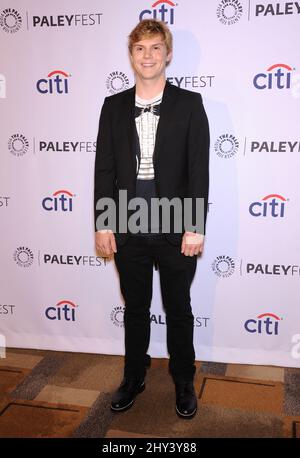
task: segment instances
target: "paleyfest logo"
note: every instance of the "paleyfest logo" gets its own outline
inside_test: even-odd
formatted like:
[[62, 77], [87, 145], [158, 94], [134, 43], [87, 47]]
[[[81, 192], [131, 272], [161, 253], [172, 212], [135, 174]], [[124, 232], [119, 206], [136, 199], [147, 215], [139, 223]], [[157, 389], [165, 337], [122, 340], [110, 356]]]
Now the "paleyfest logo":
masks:
[[289, 15], [300, 14], [300, 6], [299, 2], [295, 1], [297, 2], [277, 2], [273, 4], [271, 3], [262, 4], [262, 2], [259, 3], [255, 5], [255, 16], [265, 16], [269, 15], [274, 16], [280, 16]]
[[33, 27], [37, 28], [48, 27], [74, 27], [81, 26], [85, 27], [89, 26], [100, 25], [103, 13], [82, 13], [78, 14], [64, 14], [60, 15], [40, 16], [32, 16], [32, 23]]
[[173, 25], [174, 23], [175, 11], [175, 7], [179, 5], [170, 0], [156, 0], [151, 6], [152, 9], [145, 9], [141, 12], [139, 16], [139, 20], [148, 19], [153, 18], [165, 22], [166, 24]]

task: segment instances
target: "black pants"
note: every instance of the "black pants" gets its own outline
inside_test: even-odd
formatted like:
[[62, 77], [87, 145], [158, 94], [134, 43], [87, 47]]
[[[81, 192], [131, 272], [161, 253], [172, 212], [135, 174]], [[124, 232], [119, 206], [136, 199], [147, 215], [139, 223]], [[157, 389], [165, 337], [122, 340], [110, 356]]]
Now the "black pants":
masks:
[[170, 356], [169, 361], [169, 370], [174, 380], [192, 381], [195, 373], [195, 355], [193, 343], [194, 319], [191, 308], [190, 297], [190, 286], [196, 270], [197, 256], [189, 257], [181, 253], [181, 247], [172, 245], [168, 242], [163, 234], [155, 235], [131, 235], [124, 246], [119, 247], [114, 256], [116, 265], [119, 273], [121, 291], [125, 301], [124, 325], [125, 329], [125, 359], [124, 376], [132, 378], [144, 378], [146, 371], [145, 364], [150, 338], [150, 308], [152, 296], [153, 265], [156, 260], [159, 269], [162, 298], [166, 314], [167, 336], [167, 348]]

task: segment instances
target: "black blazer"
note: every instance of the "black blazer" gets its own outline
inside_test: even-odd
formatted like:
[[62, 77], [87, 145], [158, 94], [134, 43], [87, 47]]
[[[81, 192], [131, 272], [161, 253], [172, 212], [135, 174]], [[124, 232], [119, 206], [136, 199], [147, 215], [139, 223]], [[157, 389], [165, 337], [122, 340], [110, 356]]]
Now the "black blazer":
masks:
[[[160, 115], [157, 131], [153, 160], [157, 193], [159, 198], [188, 197], [193, 198], [193, 213], [195, 209], [194, 202], [197, 197], [204, 198], [204, 234], [205, 230], [208, 200], [209, 176], [209, 128], [207, 118], [200, 94], [177, 87], [166, 81], [161, 104]], [[101, 211], [96, 209], [97, 200], [104, 197], [113, 198], [118, 207], [118, 190], [127, 190], [127, 199], [135, 198], [135, 191], [137, 171], [136, 156], [136, 131], [134, 114], [135, 100], [135, 86], [125, 91], [105, 98], [100, 117], [95, 160], [94, 191], [95, 228], [97, 232], [96, 220]], [[170, 234], [166, 234], [167, 240], [173, 244], [181, 244], [182, 234], [172, 233], [173, 221]], [[126, 242], [129, 233], [121, 233], [115, 232], [116, 243], [120, 245]]]

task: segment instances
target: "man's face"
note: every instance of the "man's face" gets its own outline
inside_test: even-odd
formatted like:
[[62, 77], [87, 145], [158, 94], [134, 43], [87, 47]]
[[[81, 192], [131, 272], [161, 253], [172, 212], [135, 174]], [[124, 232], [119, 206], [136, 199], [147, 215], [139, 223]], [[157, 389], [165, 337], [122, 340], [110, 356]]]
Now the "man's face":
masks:
[[137, 77], [142, 80], [158, 80], [165, 72], [166, 63], [171, 59], [171, 51], [168, 55], [166, 46], [161, 35], [157, 34], [150, 38], [143, 39], [138, 42], [134, 43], [132, 50], [131, 61], [132, 65]]

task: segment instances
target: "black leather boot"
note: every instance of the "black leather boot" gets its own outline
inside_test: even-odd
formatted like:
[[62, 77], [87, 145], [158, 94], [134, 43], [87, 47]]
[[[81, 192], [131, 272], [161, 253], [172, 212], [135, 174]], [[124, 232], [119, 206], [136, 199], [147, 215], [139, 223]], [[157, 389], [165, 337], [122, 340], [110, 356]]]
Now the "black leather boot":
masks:
[[189, 419], [193, 417], [196, 413], [197, 409], [197, 399], [195, 393], [194, 387], [192, 381], [188, 382], [175, 381], [176, 399], [176, 412], [179, 417]]
[[145, 384], [144, 380], [124, 378], [121, 383], [119, 387], [115, 392], [112, 397], [111, 406], [111, 410], [116, 411], [123, 411], [128, 409], [132, 406], [137, 395], [142, 392], [145, 388]]

